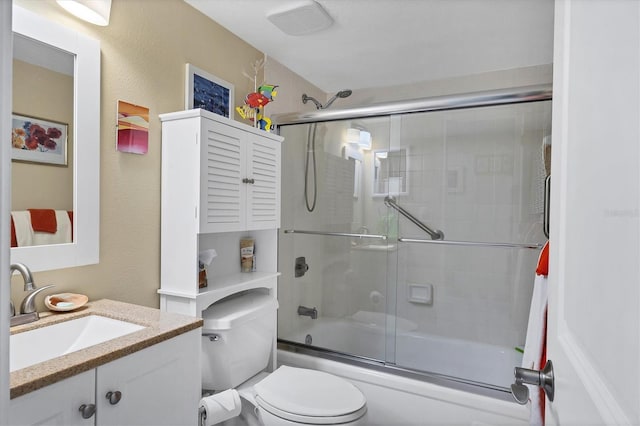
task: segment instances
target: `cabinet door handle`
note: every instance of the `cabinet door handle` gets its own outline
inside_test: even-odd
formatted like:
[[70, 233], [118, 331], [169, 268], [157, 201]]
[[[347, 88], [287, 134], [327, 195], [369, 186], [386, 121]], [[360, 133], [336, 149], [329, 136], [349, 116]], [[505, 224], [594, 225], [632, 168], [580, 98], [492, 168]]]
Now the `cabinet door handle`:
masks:
[[119, 391], [108, 391], [105, 396], [111, 405], [115, 405], [119, 403], [122, 397], [122, 393]]
[[243, 178], [242, 181], [244, 183], [253, 184], [255, 183], [255, 179], [251, 178]]
[[78, 408], [81, 413], [83, 419], [88, 419], [92, 417], [95, 413], [97, 407], [93, 404], [83, 404]]

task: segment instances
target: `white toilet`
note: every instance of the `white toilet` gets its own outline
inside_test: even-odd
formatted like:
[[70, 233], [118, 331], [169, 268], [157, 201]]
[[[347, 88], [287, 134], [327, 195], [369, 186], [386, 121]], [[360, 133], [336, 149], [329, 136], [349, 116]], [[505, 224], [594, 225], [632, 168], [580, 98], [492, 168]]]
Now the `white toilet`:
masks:
[[348, 381], [328, 373], [307, 369], [282, 366], [270, 374], [263, 372], [269, 362], [275, 340], [278, 301], [272, 296], [257, 292], [250, 292], [216, 303], [203, 312], [202, 371], [204, 389], [219, 391], [236, 388], [242, 398], [243, 415], [257, 417], [244, 419], [248, 424], [279, 425], [357, 425], [362, 424], [366, 409], [366, 399], [360, 390]]

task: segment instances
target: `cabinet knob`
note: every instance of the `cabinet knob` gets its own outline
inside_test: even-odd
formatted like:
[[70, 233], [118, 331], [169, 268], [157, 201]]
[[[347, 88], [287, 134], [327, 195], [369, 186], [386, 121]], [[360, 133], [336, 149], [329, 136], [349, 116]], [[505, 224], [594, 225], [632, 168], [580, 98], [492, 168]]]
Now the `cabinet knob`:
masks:
[[255, 183], [255, 179], [251, 178], [243, 178], [242, 181], [244, 183], [253, 184]]
[[120, 401], [122, 397], [122, 393], [119, 391], [108, 391], [105, 396], [111, 405], [116, 405]]
[[81, 413], [83, 419], [88, 419], [92, 417], [95, 413], [97, 407], [93, 404], [83, 404], [78, 408]]

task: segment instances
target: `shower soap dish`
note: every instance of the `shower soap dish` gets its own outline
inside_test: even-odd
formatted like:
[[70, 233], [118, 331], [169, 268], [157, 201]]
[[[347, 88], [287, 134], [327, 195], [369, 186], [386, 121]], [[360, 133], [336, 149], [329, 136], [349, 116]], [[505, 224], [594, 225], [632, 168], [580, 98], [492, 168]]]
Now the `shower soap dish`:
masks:
[[85, 295], [70, 293], [60, 293], [62, 294], [49, 295], [45, 297], [44, 302], [47, 308], [52, 311], [57, 311], [61, 312], [66, 311], [71, 311], [80, 308], [88, 302], [88, 297]]

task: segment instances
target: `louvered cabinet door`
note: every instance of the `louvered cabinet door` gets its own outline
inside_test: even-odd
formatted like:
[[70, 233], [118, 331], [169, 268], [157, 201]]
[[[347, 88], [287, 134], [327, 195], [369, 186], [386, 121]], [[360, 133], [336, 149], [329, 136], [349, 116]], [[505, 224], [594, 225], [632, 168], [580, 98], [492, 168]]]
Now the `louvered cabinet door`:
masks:
[[209, 121], [204, 121], [202, 130], [201, 175], [200, 228], [201, 233], [237, 231], [246, 229], [246, 197], [245, 193], [246, 185], [243, 181], [246, 175], [245, 151], [246, 152], [245, 132], [233, 127]]
[[274, 229], [280, 227], [280, 178], [281, 144], [272, 140], [252, 135], [248, 135], [250, 142], [247, 146], [248, 176], [246, 188], [247, 192], [247, 221], [246, 225], [248, 230], [267, 229]]

